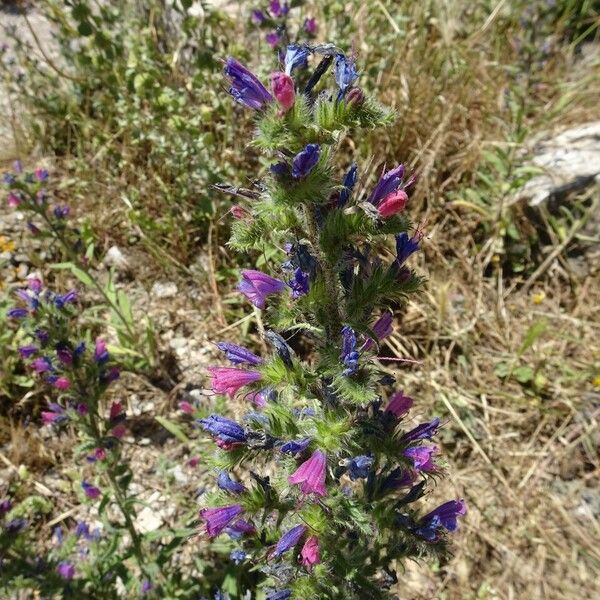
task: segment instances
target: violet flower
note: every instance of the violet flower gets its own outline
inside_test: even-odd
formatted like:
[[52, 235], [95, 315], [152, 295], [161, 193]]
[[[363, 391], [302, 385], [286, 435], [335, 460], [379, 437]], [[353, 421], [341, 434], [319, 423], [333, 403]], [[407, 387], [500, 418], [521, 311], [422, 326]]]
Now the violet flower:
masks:
[[353, 162], [344, 177], [343, 183], [343, 187], [339, 194], [338, 207], [344, 207], [347, 203], [357, 180], [357, 176], [358, 166], [356, 162]]
[[279, 447], [280, 452], [290, 454], [297, 454], [303, 452], [309, 445], [311, 441], [310, 436], [301, 440], [293, 441], [289, 441], [282, 444]]
[[228, 473], [222, 470], [220, 470], [218, 478], [218, 487], [223, 490], [236, 494], [242, 493], [246, 491], [246, 487], [242, 484], [238, 482], [232, 480]]
[[305, 19], [303, 27], [306, 33], [312, 36], [316, 35], [318, 28], [316, 18], [312, 17]]
[[227, 57], [226, 64], [224, 71], [225, 75], [230, 79], [231, 85], [229, 92], [234, 98], [238, 102], [250, 108], [257, 110], [263, 109], [265, 105], [273, 101], [273, 98], [265, 87], [254, 74], [250, 72], [247, 68], [232, 57]]
[[276, 49], [279, 44], [280, 40], [280, 35], [276, 32], [270, 32], [265, 35], [265, 41], [270, 45], [272, 49]]
[[28, 314], [28, 310], [24, 308], [18, 307], [10, 309], [9, 309], [5, 315], [9, 318], [16, 319], [20, 319], [25, 318]]
[[345, 377], [354, 374], [358, 368], [359, 353], [356, 349], [357, 345], [356, 335], [353, 329], [348, 326], [342, 327], [342, 352], [339, 358], [346, 367], [342, 373]]
[[294, 278], [288, 282], [288, 284], [292, 290], [292, 298], [297, 299], [307, 294], [309, 290], [309, 278], [308, 274], [303, 272], [301, 268], [296, 268], [294, 272]]
[[418, 250], [420, 241], [422, 236], [417, 234], [409, 238], [408, 233], [404, 232], [396, 236], [396, 260], [399, 265], [402, 265], [412, 254]]
[[298, 525], [287, 531], [280, 539], [271, 553], [271, 557], [279, 557], [297, 545], [306, 532], [308, 527], [304, 525]]
[[348, 89], [354, 83], [358, 77], [358, 73], [356, 69], [355, 62], [341, 53], [337, 53], [335, 60], [335, 79], [339, 88], [338, 101], [341, 100]]
[[[379, 318], [372, 327], [373, 332], [379, 342], [380, 342], [393, 333], [393, 314], [390, 312], [384, 312]], [[365, 341], [361, 350], [365, 351], [371, 349], [374, 343], [373, 339], [370, 338]]]
[[395, 192], [401, 184], [405, 169], [404, 164], [400, 164], [396, 167], [383, 173], [372, 192], [368, 201], [376, 206], [380, 203], [380, 201], [393, 192]]
[[418, 440], [431, 439], [433, 435], [435, 435], [440, 425], [440, 419], [437, 417], [430, 422], [422, 423], [402, 436], [402, 441], [406, 443]]
[[425, 516], [421, 519], [419, 527], [415, 530], [417, 534], [429, 541], [435, 541], [439, 536], [439, 530], [443, 528], [451, 532], [455, 531], [458, 527], [457, 518], [465, 515], [467, 511], [465, 501], [461, 499], [449, 501], [441, 505]]
[[101, 496], [101, 490], [95, 486], [84, 480], [81, 485], [87, 498], [94, 500]]
[[265, 600], [290, 600], [292, 593], [290, 589], [286, 589], [284, 590], [278, 590], [280, 591], [275, 590], [268, 593]]
[[285, 74], [290, 75], [295, 68], [307, 66], [308, 62], [309, 49], [305, 46], [301, 46], [294, 44], [292, 44], [287, 47], [284, 60], [285, 70]]
[[238, 288], [242, 294], [244, 294], [249, 301], [258, 308], [264, 309], [267, 295], [282, 293], [286, 286], [284, 282], [265, 274], [260, 271], [252, 270], [242, 270], [241, 273], [242, 278]]
[[66, 580], [70, 580], [74, 578], [76, 571], [74, 566], [71, 562], [63, 561], [58, 564], [56, 571], [60, 577]]
[[349, 477], [352, 481], [356, 481], [358, 479], [364, 479], [368, 477], [370, 469], [373, 463], [373, 457], [364, 455], [345, 460], [343, 465], [347, 468]]
[[306, 177], [313, 169], [319, 161], [320, 155], [320, 146], [317, 144], [308, 144], [304, 149], [295, 156], [292, 162], [292, 177], [298, 179]]
[[243, 443], [247, 441], [247, 437], [244, 428], [234, 421], [218, 415], [212, 415], [198, 421], [205, 431], [206, 431], [223, 442], [232, 444], [237, 443]]
[[200, 511], [200, 517], [206, 521], [206, 531], [211, 538], [218, 536], [231, 522], [243, 512], [242, 506], [237, 504], [215, 508], [207, 508]]
[[27, 345], [20, 347], [18, 350], [22, 358], [29, 358], [38, 352], [38, 348], [36, 346], [32, 345]]
[[322, 496], [326, 496], [327, 492], [325, 487], [326, 471], [326, 454], [317, 449], [293, 474], [288, 477], [288, 482], [292, 484], [298, 484], [303, 494], [307, 495], [313, 493]]
[[400, 467], [397, 467], [385, 476], [381, 482], [381, 489], [385, 491], [398, 489], [404, 487], [412, 486], [418, 475], [413, 471], [409, 469], [404, 469]]
[[437, 467], [433, 461], [433, 457], [439, 453], [437, 446], [420, 446], [418, 447], [412, 447], [404, 450], [403, 455], [408, 459], [413, 461], [413, 465], [416, 471], [432, 472], [437, 470]]
[[259, 25], [263, 23], [266, 19], [266, 17], [263, 11], [256, 9], [252, 11], [251, 16], [255, 24]]
[[230, 342], [218, 342], [216, 345], [226, 356], [233, 364], [244, 364], [259, 365], [263, 363], [262, 357], [261, 358], [245, 348]]
[[412, 398], [404, 395], [403, 391], [398, 391], [393, 394], [385, 410], [386, 413], [390, 413], [397, 418], [404, 416], [411, 408], [414, 402]]
[[100, 364], [104, 364], [109, 360], [110, 356], [108, 352], [106, 341], [99, 337], [95, 339], [94, 358], [96, 363]]

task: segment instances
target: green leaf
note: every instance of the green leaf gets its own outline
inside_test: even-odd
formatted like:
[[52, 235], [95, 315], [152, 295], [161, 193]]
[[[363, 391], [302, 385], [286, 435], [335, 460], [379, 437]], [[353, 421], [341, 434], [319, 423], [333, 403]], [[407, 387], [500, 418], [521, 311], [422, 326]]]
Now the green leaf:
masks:
[[532, 324], [527, 331], [524, 337], [522, 344], [518, 351], [517, 355], [522, 356], [535, 342], [547, 329], [547, 320], [541, 319]]
[[514, 369], [513, 374], [514, 378], [521, 384], [526, 384], [532, 381], [534, 372], [532, 368], [528, 366], [521, 366]]
[[155, 416], [155, 420], [174, 436], [178, 439], [183, 443], [187, 444], [191, 441], [189, 439], [180, 428], [180, 427], [171, 421], [163, 417], [159, 416]]

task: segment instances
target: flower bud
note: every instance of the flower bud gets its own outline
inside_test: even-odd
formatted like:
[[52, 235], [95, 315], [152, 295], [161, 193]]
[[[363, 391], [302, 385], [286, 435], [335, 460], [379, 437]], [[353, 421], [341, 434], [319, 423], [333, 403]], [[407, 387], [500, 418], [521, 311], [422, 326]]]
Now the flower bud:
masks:
[[275, 97], [282, 108], [283, 112], [287, 112], [294, 104], [295, 100], [295, 96], [294, 83], [291, 77], [281, 72], [276, 72], [271, 75], [272, 90]]
[[379, 206], [378, 209], [379, 213], [382, 218], [388, 218], [398, 213], [404, 209], [408, 200], [408, 196], [404, 190], [398, 190], [387, 195]]
[[364, 92], [359, 87], [354, 87], [347, 93], [346, 97], [346, 101], [348, 105], [355, 108], [360, 106], [364, 103], [365, 97]]

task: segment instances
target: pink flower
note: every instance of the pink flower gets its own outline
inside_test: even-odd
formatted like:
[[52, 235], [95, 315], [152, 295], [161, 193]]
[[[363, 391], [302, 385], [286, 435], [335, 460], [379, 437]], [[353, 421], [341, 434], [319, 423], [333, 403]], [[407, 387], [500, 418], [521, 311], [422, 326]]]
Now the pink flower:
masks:
[[200, 462], [200, 458], [198, 457], [191, 457], [188, 461], [188, 466], [193, 468], [197, 466]]
[[259, 372], [246, 370], [237, 368], [225, 367], [212, 367], [208, 369], [212, 377], [212, 388], [215, 393], [227, 394], [232, 399], [239, 389], [244, 386], [254, 382], [260, 380], [262, 376]]
[[9, 192], [8, 196], [7, 197], [7, 202], [9, 207], [14, 208], [18, 206], [21, 202], [21, 200], [18, 195], [13, 192]]
[[282, 281], [256, 270], [241, 270], [241, 280], [239, 286], [240, 292], [245, 295], [252, 304], [258, 308], [265, 309], [266, 299], [268, 295], [281, 293], [286, 288], [286, 284]]
[[101, 490], [95, 486], [86, 481], [82, 481], [81, 485], [87, 498], [91, 499], [95, 499], [99, 498], [101, 494]]
[[429, 472], [436, 471], [437, 467], [433, 461], [433, 457], [439, 453], [437, 446], [420, 446], [416, 447], [407, 448], [403, 453], [404, 456], [413, 462], [414, 467], [416, 471], [422, 471]]
[[234, 205], [230, 210], [230, 212], [235, 219], [240, 220], [247, 219], [252, 217], [251, 213], [245, 208], [239, 205]]
[[393, 394], [384, 412], [388, 412], [399, 418], [406, 414], [409, 411], [413, 404], [413, 399], [403, 394], [403, 391], [400, 391]]
[[192, 404], [186, 401], [182, 401], [179, 403], [179, 407], [181, 411], [187, 414], [193, 414], [194, 410]]
[[327, 492], [325, 487], [326, 471], [326, 454], [319, 450], [316, 450], [307, 461], [304, 462], [293, 474], [288, 477], [288, 482], [292, 484], [300, 484], [301, 492], [307, 495], [313, 493], [321, 496], [326, 496]]
[[122, 439], [127, 431], [125, 425], [121, 424], [119, 424], [113, 428], [111, 432], [114, 437], [118, 439]]
[[320, 550], [318, 538], [315, 536], [311, 536], [306, 541], [300, 553], [302, 565], [311, 570], [313, 565], [320, 563]]
[[104, 448], [96, 448], [94, 452], [94, 456], [96, 460], [102, 461], [106, 459], [107, 454]]
[[394, 191], [387, 195], [378, 206], [378, 212], [382, 218], [388, 218], [398, 213], [404, 209], [408, 200], [408, 196], [404, 190], [401, 189]]
[[112, 420], [120, 416], [123, 410], [123, 405], [119, 402], [113, 402], [110, 408], [109, 418]]
[[281, 72], [274, 72], [271, 76], [271, 82], [273, 94], [282, 108], [283, 112], [287, 112], [294, 104], [295, 98], [294, 82], [290, 76]]
[[68, 378], [64, 377], [59, 377], [54, 381], [53, 386], [62, 391], [66, 391], [70, 388], [71, 384]]

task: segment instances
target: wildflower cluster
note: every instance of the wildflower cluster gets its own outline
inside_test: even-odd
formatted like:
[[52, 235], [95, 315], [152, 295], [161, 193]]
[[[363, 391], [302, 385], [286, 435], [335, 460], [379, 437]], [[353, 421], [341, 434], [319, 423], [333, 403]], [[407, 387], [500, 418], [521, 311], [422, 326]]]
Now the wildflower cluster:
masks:
[[[267, 241], [286, 252], [282, 263], [269, 271], [243, 270], [239, 290], [251, 304], [264, 311], [265, 339], [274, 352], [265, 358], [228, 341], [217, 345], [232, 365], [209, 368], [214, 392], [250, 405], [251, 410], [238, 420], [216, 414], [198, 420], [216, 443], [214, 462], [219, 467], [218, 492], [207, 499], [200, 516], [211, 539], [225, 532], [236, 544], [230, 556], [240, 571], [262, 571], [260, 586], [269, 600], [324, 598], [390, 598], [399, 560], [446, 552], [446, 532], [455, 530], [466, 510], [464, 500], [451, 500], [423, 514], [415, 503], [425, 495], [427, 483], [442, 471], [433, 439], [441, 426], [439, 418], [417, 424], [406, 421], [414, 400], [395, 388], [395, 378], [380, 366], [381, 342], [393, 333], [393, 310], [422, 283], [406, 263], [419, 248], [422, 233], [413, 230], [404, 212], [415, 178], [407, 175], [403, 165], [385, 170], [367, 195], [357, 193], [358, 165], [350, 164], [339, 181], [335, 175], [334, 154], [347, 128], [371, 127], [387, 123], [391, 116], [357, 87], [358, 72], [354, 60], [331, 46], [291, 46], [286, 49], [283, 71], [272, 73], [270, 90], [242, 64], [230, 57], [224, 66], [233, 99], [256, 112], [257, 128], [255, 143], [272, 161], [269, 174], [251, 190], [233, 189], [242, 202], [230, 210], [235, 218], [231, 246], [244, 251], [262, 250]], [[313, 56], [321, 59], [302, 90], [292, 78], [295, 67], [306, 63]], [[322, 81], [332, 65], [335, 90]], [[392, 235], [395, 241], [392, 253], [387, 241]], [[231, 471], [240, 466], [237, 478]]]
[[[121, 527], [127, 532], [130, 548], [125, 548], [125, 553], [135, 557], [140, 571], [145, 574], [145, 561], [141, 547], [141, 538], [133, 523], [133, 499], [127, 490], [133, 473], [121, 454], [121, 441], [127, 432], [125, 407], [120, 401], [107, 402], [105, 394], [110, 384], [119, 378], [121, 372], [111, 356], [107, 343], [103, 338], [89, 339], [89, 335], [82, 339], [77, 335], [78, 295], [74, 289], [62, 295], [43, 288], [41, 279], [29, 278], [26, 287], [17, 291], [19, 303], [7, 311], [7, 318], [19, 322], [19, 338], [22, 342], [18, 350], [26, 366], [51, 392], [47, 406], [40, 412], [41, 424], [59, 430], [68, 428], [76, 432], [80, 440], [76, 450], [86, 464], [79, 485], [81, 499], [97, 505], [101, 515], [109, 502], [114, 502], [120, 511], [125, 524]], [[80, 524], [72, 537], [66, 550], [59, 553], [62, 558], [56, 567], [56, 574], [65, 581], [70, 581], [77, 577], [81, 557], [67, 560], [67, 556], [85, 541], [83, 551], [87, 553], [89, 542], [98, 542], [98, 532], [91, 532], [86, 524]], [[113, 530], [110, 537], [114, 549], [122, 536]], [[122, 560], [115, 555], [110, 562], [114, 580], [116, 564]], [[62, 546], [62, 532], [58, 538]], [[90, 563], [89, 569], [98, 567]]]
[[[303, 4], [303, 2], [293, 2], [291, 7], [289, 2], [280, 2], [280, 0], [271, 0], [265, 8], [256, 8], [251, 11], [251, 19], [254, 24], [258, 26], [261, 30], [266, 31], [265, 40], [273, 50], [284, 51], [287, 44], [293, 41], [290, 31], [289, 16], [290, 8], [297, 8]], [[310, 39], [315, 37], [318, 31], [318, 25], [315, 17], [307, 16], [304, 20], [301, 27], [296, 34], [299, 39], [301, 37]]]

